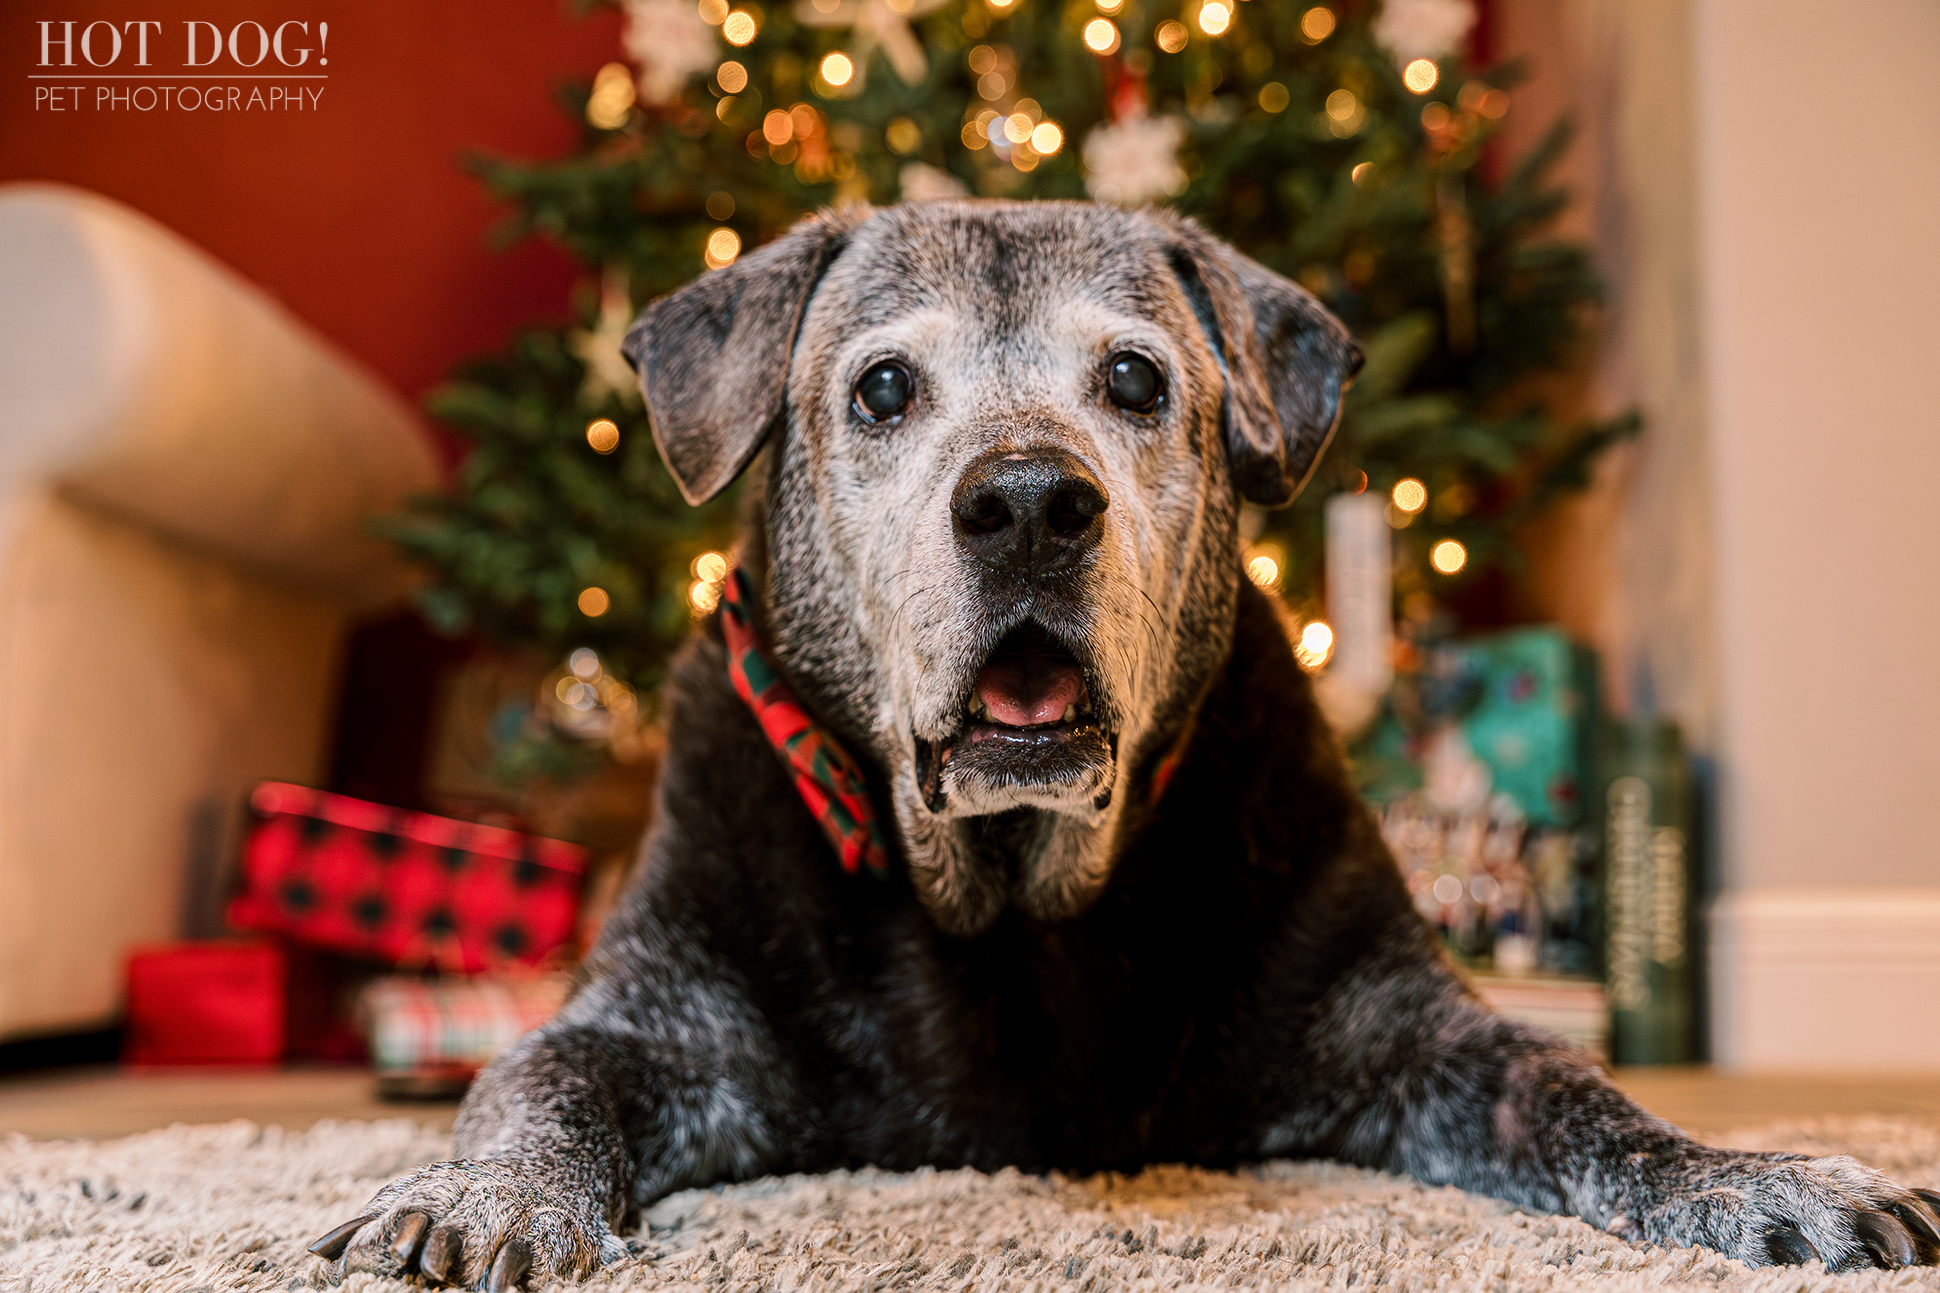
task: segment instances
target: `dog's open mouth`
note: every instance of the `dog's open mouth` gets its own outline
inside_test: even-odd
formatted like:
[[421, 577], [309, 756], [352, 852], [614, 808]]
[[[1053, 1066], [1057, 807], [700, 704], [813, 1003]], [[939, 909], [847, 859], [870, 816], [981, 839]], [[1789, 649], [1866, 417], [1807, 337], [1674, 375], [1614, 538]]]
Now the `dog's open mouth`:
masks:
[[989, 791], [1005, 788], [1080, 791], [1095, 799], [1099, 784], [1108, 798], [1116, 740], [1093, 712], [1093, 689], [1076, 652], [1042, 626], [1029, 622], [1007, 633], [976, 673], [965, 706], [962, 725], [954, 737], [938, 742], [917, 741], [918, 778], [924, 800], [933, 812], [943, 811], [952, 785]]

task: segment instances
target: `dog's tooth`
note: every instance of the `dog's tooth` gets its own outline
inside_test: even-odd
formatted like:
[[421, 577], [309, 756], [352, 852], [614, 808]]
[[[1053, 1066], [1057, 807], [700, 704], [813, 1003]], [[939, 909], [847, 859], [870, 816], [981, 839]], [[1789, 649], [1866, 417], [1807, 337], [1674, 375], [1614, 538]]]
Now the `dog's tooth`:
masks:
[[1062, 722], [1069, 723], [1075, 721], [1077, 714], [1077, 710], [1075, 704], [1067, 704], [1062, 715]]

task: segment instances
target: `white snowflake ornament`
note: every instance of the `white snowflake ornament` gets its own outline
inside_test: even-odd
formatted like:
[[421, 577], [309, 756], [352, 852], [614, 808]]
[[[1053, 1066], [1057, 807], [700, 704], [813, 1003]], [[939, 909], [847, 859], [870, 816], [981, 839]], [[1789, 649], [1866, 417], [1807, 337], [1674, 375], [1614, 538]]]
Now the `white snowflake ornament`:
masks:
[[566, 345], [585, 366], [581, 397], [586, 404], [596, 407], [611, 394], [630, 406], [640, 402], [639, 380], [621, 348], [634, 319], [626, 269], [614, 264], [603, 275], [599, 312], [593, 328], [569, 331]]
[[1175, 117], [1147, 117], [1142, 111], [1094, 128], [1084, 142], [1082, 153], [1088, 191], [1096, 200], [1134, 207], [1164, 197], [1176, 196], [1184, 192], [1188, 181], [1176, 155], [1186, 135], [1184, 124]]
[[1383, 0], [1381, 11], [1373, 25], [1374, 38], [1392, 53], [1398, 64], [1404, 65], [1419, 58], [1438, 59], [1456, 50], [1477, 19], [1472, 0]]
[[657, 105], [673, 100], [692, 77], [711, 71], [721, 58], [716, 31], [701, 17], [693, 0], [626, 0], [623, 46], [639, 68], [638, 85], [641, 99]]

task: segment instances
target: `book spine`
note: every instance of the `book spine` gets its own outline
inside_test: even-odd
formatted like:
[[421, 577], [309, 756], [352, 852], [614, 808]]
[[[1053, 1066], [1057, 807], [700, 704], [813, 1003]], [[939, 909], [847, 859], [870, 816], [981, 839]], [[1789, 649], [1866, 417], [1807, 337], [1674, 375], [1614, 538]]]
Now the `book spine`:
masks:
[[1608, 727], [1603, 751], [1604, 887], [1606, 985], [1611, 1007], [1611, 1052], [1616, 1064], [1685, 1064], [1694, 1060], [1694, 960], [1691, 948], [1693, 880], [1689, 849], [1689, 781], [1678, 728], [1669, 722], [1649, 720]]

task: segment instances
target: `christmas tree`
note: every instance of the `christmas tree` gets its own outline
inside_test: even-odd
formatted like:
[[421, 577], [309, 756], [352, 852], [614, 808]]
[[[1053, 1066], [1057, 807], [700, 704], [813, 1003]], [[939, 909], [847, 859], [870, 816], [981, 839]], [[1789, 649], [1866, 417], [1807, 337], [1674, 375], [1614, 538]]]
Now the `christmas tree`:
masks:
[[430, 402], [433, 413], [474, 442], [451, 495], [427, 500], [386, 529], [436, 574], [421, 603], [434, 625], [565, 658], [582, 649], [580, 711], [654, 684], [670, 651], [718, 597], [733, 502], [688, 509], [658, 460], [620, 339], [640, 306], [832, 202], [918, 200], [956, 194], [1168, 203], [1320, 296], [1357, 334], [1368, 356], [1322, 473], [1292, 507], [1259, 518], [1249, 573], [1309, 616], [1320, 614], [1322, 506], [1337, 491], [1381, 490], [1398, 533], [1396, 590], [1420, 602], [1515, 557], [1513, 535], [1522, 522], [1586, 481], [1594, 458], [1636, 420], [1563, 426], [1530, 391], [1581, 346], [1600, 291], [1585, 248], [1543, 235], [1568, 198], [1545, 178], [1568, 139], [1560, 124], [1533, 153], [1505, 167], [1489, 142], [1510, 107], [1514, 68], [1468, 70], [1457, 50], [1474, 16], [1467, 0], [1315, 4], [1308, 0], [792, 0], [624, 0], [626, 55], [560, 96], [584, 133], [571, 155], [538, 165], [487, 160], [481, 176], [512, 207], [507, 236], [552, 238], [588, 267], [576, 327], [528, 331], [502, 355], [468, 367]]

